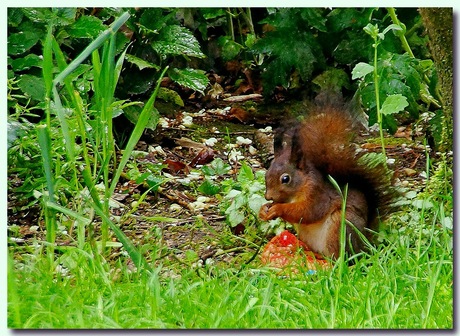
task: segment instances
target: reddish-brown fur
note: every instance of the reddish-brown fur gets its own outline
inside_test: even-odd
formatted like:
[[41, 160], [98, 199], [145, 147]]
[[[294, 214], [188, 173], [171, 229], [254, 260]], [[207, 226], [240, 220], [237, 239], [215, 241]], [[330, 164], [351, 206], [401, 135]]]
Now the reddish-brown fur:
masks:
[[[342, 212], [342, 199], [339, 193], [328, 179], [328, 175], [332, 176], [342, 188], [348, 184], [348, 193], [345, 216], [358, 230], [366, 234], [365, 227], [375, 230], [379, 215], [384, 214], [394, 196], [390, 181], [382, 166], [367, 167], [358, 163], [354, 148], [351, 142], [353, 127], [351, 119], [345, 110], [333, 107], [324, 107], [313, 113], [299, 125], [288, 128], [275, 137], [275, 157], [266, 175], [266, 199], [274, 202], [263, 205], [258, 215], [263, 221], [279, 217], [296, 225], [299, 239], [305, 243], [315, 252], [331, 257], [337, 257], [339, 252], [339, 241]], [[347, 244], [347, 250], [357, 252], [363, 249], [363, 244], [356, 231], [347, 224], [347, 240], [352, 244]]]

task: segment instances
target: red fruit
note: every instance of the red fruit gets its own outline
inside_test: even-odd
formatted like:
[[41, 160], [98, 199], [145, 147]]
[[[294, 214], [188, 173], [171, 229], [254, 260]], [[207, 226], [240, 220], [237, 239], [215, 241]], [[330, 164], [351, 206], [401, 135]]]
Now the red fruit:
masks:
[[[297, 263], [306, 264], [309, 269], [315, 270], [318, 265], [325, 267], [329, 266], [327, 261], [323, 259], [321, 256], [314, 253], [301, 241], [297, 239], [295, 235], [286, 230], [281, 233], [270, 240], [265, 247], [261, 255], [261, 260], [263, 264], [269, 264], [272, 266], [283, 269], [287, 267], [292, 271], [296, 272], [295, 264]], [[298, 249], [303, 249], [304, 251], [303, 257], [298, 253]]]
[[295, 235], [286, 230], [281, 233], [273, 238], [272, 239], [269, 243], [269, 244], [273, 244], [279, 247], [300, 246], [306, 248], [305, 244], [299, 240], [297, 238]]

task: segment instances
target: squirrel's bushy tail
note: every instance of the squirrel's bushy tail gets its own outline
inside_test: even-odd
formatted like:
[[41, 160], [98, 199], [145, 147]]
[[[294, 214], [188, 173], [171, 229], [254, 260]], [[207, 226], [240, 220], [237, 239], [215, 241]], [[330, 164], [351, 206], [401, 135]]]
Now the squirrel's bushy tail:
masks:
[[296, 155], [299, 159], [297, 164], [299, 169], [305, 169], [311, 164], [324, 174], [325, 179], [329, 174], [341, 186], [348, 184], [350, 188], [357, 189], [364, 193], [368, 204], [368, 221], [372, 230], [377, 223], [377, 218], [382, 218], [390, 213], [397, 194], [396, 190], [393, 186], [393, 173], [386, 167], [386, 159], [380, 157], [374, 153], [363, 153], [357, 154], [356, 148], [352, 142], [355, 132], [351, 116], [347, 109], [334, 104], [329, 106], [325, 105], [320, 105], [312, 110], [301, 124], [296, 125], [297, 131], [293, 133], [291, 141], [297, 144], [292, 147], [298, 149]]

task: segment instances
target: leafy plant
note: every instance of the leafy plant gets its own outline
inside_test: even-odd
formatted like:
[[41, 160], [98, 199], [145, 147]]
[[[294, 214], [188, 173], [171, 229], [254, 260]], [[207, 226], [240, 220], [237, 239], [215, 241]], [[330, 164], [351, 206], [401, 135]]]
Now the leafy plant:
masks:
[[[133, 163], [127, 163], [127, 168], [129, 168], [126, 173], [126, 177], [130, 180], [134, 181], [139, 184], [145, 183], [152, 191], [156, 192], [161, 185], [168, 180], [160, 173], [167, 166], [163, 164], [154, 164], [150, 162], [145, 162], [147, 163], [139, 165], [136, 161]], [[142, 168], [142, 173], [139, 169], [140, 165]]]
[[[67, 65], [62, 52], [53, 36], [53, 24], [49, 26], [43, 49], [43, 76], [45, 87], [45, 102], [46, 122], [37, 126], [38, 138], [42, 155], [43, 169], [46, 179], [47, 193], [42, 195], [47, 235], [49, 256], [52, 262], [54, 255], [54, 243], [58, 212], [75, 219], [81, 227], [89, 226], [89, 243], [94, 247], [92, 214], [83, 213], [61, 206], [54, 194], [59, 186], [56, 182], [61, 174], [54, 158], [58, 154], [53, 151], [51, 133], [52, 125], [51, 113], [57, 114], [65, 151], [65, 159], [69, 165], [75, 192], [83, 185], [90, 195], [83, 201], [92, 203], [92, 209], [102, 220], [102, 237], [101, 242], [103, 251], [108, 239], [108, 226], [113, 231], [138, 267], [149, 268], [142, 256], [126, 236], [109, 217], [109, 202], [124, 168], [147, 123], [152, 117], [158, 122], [158, 113], [153, 106], [159, 87], [159, 81], [151, 97], [144, 107], [119, 163], [115, 155], [115, 145], [112, 133], [112, 119], [114, 107], [114, 93], [124, 59], [124, 52], [116, 61], [116, 32], [130, 15], [125, 12], [120, 18], [116, 19], [110, 27], [99, 35], [77, 58]], [[95, 81], [93, 85], [96, 98], [91, 105], [85, 107], [69, 75], [90, 56], [92, 56], [92, 70]], [[67, 94], [66, 105], [62, 104], [61, 95], [56, 88], [62, 83]], [[78, 241], [83, 243], [85, 231], [79, 229]], [[53, 79], [54, 61], [61, 72]], [[96, 184], [102, 180], [102, 197], [98, 191]], [[98, 49], [101, 45], [103, 50], [101, 59]], [[115, 173], [109, 177], [109, 172], [115, 168]], [[166, 67], [161, 75], [165, 75]], [[78, 202], [72, 205], [78, 207]]]
[[[285, 88], [292, 87], [291, 77], [298, 76], [304, 83], [311, 78], [314, 70], [321, 70], [325, 68], [324, 56], [318, 40], [313, 33], [316, 31], [326, 31], [325, 20], [322, 14], [325, 10], [317, 8], [283, 8], [278, 10], [261, 22], [276, 27], [274, 31], [268, 31], [264, 38], [258, 40], [253, 46], [251, 51], [264, 54], [268, 56], [265, 60], [263, 65], [265, 69], [262, 74], [262, 78], [264, 82], [264, 92], [267, 94], [271, 93], [276, 86], [280, 85]], [[313, 31], [309, 30], [310, 26]]]
[[[393, 8], [388, 9], [396, 23], [392, 23], [381, 32], [376, 24], [369, 24], [364, 27], [364, 31], [371, 36], [374, 42], [372, 46], [374, 53], [372, 65], [364, 62], [357, 63], [352, 72], [352, 79], [361, 79], [359, 89], [362, 102], [369, 112], [369, 124], [379, 123], [382, 144], [382, 148], [384, 152], [383, 141], [383, 129], [387, 129], [394, 133], [397, 127], [397, 123], [394, 114], [404, 111], [406, 107], [413, 119], [418, 118], [420, 110], [427, 109], [422, 107], [419, 101], [439, 106], [437, 101], [430, 92], [429, 87], [436, 80], [433, 76], [433, 62], [429, 60], [421, 61], [415, 58], [404, 35], [406, 27], [397, 19]], [[397, 54], [387, 50], [383, 47], [383, 42], [391, 31], [401, 39], [403, 48], [407, 52], [403, 54]]]
[[231, 166], [223, 161], [221, 158], [216, 158], [208, 165], [203, 166], [201, 169], [204, 174], [205, 178], [204, 182], [198, 187], [198, 191], [199, 191], [206, 195], [214, 195], [219, 193], [222, 189], [220, 185], [213, 181], [219, 176], [223, 176], [228, 173], [231, 168]]
[[[144, 8], [132, 12], [132, 16], [127, 23], [128, 27], [132, 30], [134, 43], [127, 54], [127, 61], [133, 65], [122, 74], [123, 84], [118, 89], [119, 94], [123, 96], [144, 94], [153, 88], [152, 77], [158, 76], [160, 70], [168, 64], [169, 68], [167, 74], [170, 79], [187, 88], [203, 93], [209, 81], [202, 70], [192, 68], [189, 64], [193, 58], [201, 58], [205, 57], [196, 38], [186, 27], [181, 26], [176, 18], [176, 9], [156, 8]], [[162, 96], [164, 88], [160, 88], [160, 96]]]
[[[260, 208], [266, 201], [264, 197], [265, 185], [265, 171], [258, 171], [254, 174], [250, 166], [243, 163], [237, 176], [236, 181], [229, 179], [222, 182], [224, 197], [221, 206], [221, 210], [225, 213], [227, 223], [232, 227], [242, 224], [246, 226], [250, 226], [258, 222], [258, 215]], [[270, 229], [280, 233], [284, 228], [280, 223], [279, 219], [265, 222], [259, 229], [263, 232], [268, 232]]]

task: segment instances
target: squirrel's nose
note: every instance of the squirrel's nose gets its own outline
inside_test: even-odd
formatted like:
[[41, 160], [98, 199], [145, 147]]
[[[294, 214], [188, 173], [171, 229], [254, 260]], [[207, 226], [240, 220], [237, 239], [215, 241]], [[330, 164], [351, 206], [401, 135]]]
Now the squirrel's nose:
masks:
[[268, 190], [265, 192], [265, 196], [266, 200], [273, 200], [273, 198], [270, 192]]

